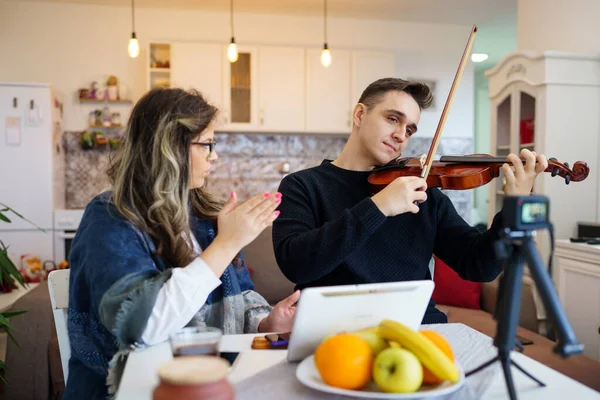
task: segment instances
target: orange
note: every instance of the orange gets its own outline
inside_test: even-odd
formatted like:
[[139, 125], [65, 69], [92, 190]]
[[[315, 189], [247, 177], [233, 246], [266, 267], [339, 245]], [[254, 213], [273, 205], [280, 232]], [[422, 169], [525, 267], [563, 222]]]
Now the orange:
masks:
[[345, 389], [354, 390], [364, 387], [371, 380], [374, 357], [372, 348], [366, 340], [356, 335], [348, 333], [342, 333], [326, 338], [317, 348], [314, 355], [315, 364], [324, 382], [331, 386]]
[[[454, 362], [454, 355], [451, 347], [447, 340], [440, 334], [434, 331], [428, 330], [421, 330], [420, 333], [427, 337], [430, 340], [448, 356]], [[423, 384], [438, 384], [443, 382], [443, 380], [437, 377], [424, 366], [423, 367]]]

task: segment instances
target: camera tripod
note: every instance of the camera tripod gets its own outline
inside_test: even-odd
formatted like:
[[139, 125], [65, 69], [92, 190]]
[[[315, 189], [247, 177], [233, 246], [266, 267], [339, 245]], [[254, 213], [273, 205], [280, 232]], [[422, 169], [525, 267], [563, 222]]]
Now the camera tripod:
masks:
[[494, 317], [497, 321], [497, 328], [493, 346], [498, 347], [498, 355], [475, 369], [466, 373], [466, 377], [472, 375], [500, 360], [511, 400], [517, 400], [516, 393], [510, 367], [512, 365], [541, 386], [545, 385], [513, 361], [510, 357], [510, 353], [516, 346], [521, 347], [516, 338], [517, 327], [519, 319], [524, 261], [528, 263], [531, 274], [536, 284], [552, 325], [556, 330], [558, 342], [553, 351], [564, 358], [583, 352], [583, 345], [579, 344], [562, 308], [553, 287], [552, 282], [546, 270], [532, 238], [536, 231], [512, 231], [505, 229], [503, 238], [496, 242], [496, 254], [504, 260], [503, 275], [500, 282], [497, 300], [497, 307]]

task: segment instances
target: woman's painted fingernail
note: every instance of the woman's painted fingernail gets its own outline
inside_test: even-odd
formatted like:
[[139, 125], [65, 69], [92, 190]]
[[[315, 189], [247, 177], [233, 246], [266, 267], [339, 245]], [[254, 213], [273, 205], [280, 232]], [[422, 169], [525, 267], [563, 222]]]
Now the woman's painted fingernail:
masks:
[[270, 197], [270, 193], [266, 192], [265, 194], [264, 192], [264, 197], [266, 198]]
[[275, 216], [279, 216], [280, 215], [280, 211], [278, 210], [277, 210], [273, 213], [275, 213]]
[[278, 191], [275, 195], [276, 198], [280, 199], [282, 196], [283, 195], [279, 192]]
[[281, 202], [281, 198], [280, 198], [276, 200], [276, 204], [280, 204]]
[[233, 198], [235, 194], [236, 193], [232, 191], [230, 194], [230, 198]]

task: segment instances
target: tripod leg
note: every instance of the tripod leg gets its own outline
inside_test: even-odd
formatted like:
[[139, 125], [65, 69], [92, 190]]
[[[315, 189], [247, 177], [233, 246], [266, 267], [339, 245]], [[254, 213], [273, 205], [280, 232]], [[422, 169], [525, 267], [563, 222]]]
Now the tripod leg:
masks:
[[501, 312], [498, 319], [496, 330], [496, 336], [494, 340], [494, 344], [498, 349], [500, 354], [507, 354], [515, 348], [522, 290], [523, 258], [520, 248], [514, 248], [510, 258], [503, 272], [503, 290], [502, 297], [498, 306]]
[[542, 260], [531, 238], [528, 236], [524, 243], [524, 254], [526, 258], [533, 278], [536, 284], [545, 307], [549, 315], [548, 316], [557, 330], [558, 344], [555, 348], [554, 351], [564, 357], [576, 354], [582, 353], [584, 346], [578, 343], [574, 332], [561, 305], [557, 295], [553, 288], [551, 280], [547, 272], [543, 266]]
[[502, 366], [509, 394], [511, 400], [517, 400], [516, 392], [515, 389], [510, 367], [511, 363], [510, 356], [509, 358], [509, 353], [502, 352], [499, 356], [500, 361]]
[[490, 360], [479, 366], [473, 370], [466, 373], [465, 376], [467, 377], [478, 372], [482, 370], [493, 363], [498, 360], [498, 355]]
[[543, 387], [547, 386], [542, 382], [533, 376], [521, 367], [513, 360], [511, 358], [511, 363], [524, 374], [537, 383], [541, 386]]

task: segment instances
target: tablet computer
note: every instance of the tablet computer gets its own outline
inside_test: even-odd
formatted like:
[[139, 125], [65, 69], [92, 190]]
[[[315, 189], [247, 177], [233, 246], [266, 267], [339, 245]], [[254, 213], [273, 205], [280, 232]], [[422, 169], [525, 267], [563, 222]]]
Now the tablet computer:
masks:
[[324, 338], [329, 335], [345, 331], [354, 331], [378, 325], [384, 319], [391, 319], [402, 323], [416, 330], [420, 327], [434, 288], [434, 282], [430, 280], [411, 281], [320, 287], [315, 287], [303, 289], [297, 305], [294, 322], [288, 346], [287, 360], [291, 362], [300, 361], [313, 353]]

